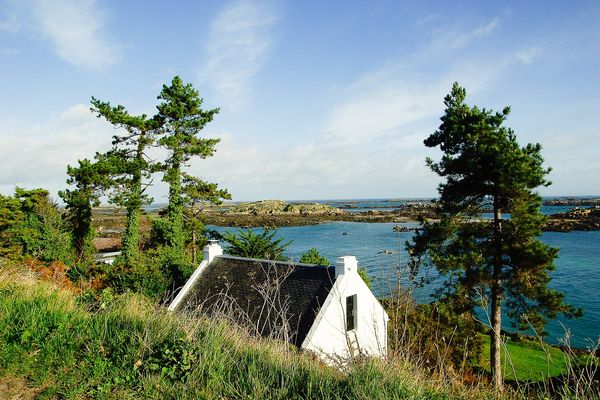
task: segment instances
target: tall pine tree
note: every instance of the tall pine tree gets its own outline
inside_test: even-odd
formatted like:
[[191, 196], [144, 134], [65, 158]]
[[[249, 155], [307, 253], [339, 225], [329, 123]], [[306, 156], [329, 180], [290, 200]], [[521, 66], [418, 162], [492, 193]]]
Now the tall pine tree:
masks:
[[158, 99], [163, 101], [157, 106], [158, 110], [157, 117], [162, 127], [159, 144], [168, 150], [168, 157], [164, 164], [164, 180], [169, 184], [169, 202], [167, 210], [168, 230], [166, 237], [169, 262], [176, 284], [184, 279], [186, 264], [184, 256], [183, 211], [182, 180], [182, 168], [195, 156], [205, 158], [213, 155], [219, 139], [200, 138], [199, 133], [212, 119], [219, 109], [203, 110], [201, 106], [203, 101], [198, 92], [191, 84], [184, 84], [181, 78], [176, 76], [172, 81], [170, 86], [164, 85]]
[[[559, 312], [571, 317], [579, 311], [563, 302], [563, 293], [548, 287], [558, 250], [542, 243], [538, 238], [546, 218], [540, 213], [541, 200], [535, 189], [551, 184], [546, 179], [549, 170], [542, 167], [541, 144], [529, 144], [521, 148], [512, 129], [502, 126], [510, 111], [507, 106], [501, 113], [469, 106], [465, 103], [466, 90], [455, 83], [450, 94], [443, 99], [446, 106], [440, 127], [423, 142], [428, 147], [439, 147], [443, 154], [440, 162], [427, 158], [427, 165], [445, 181], [439, 185], [441, 219], [437, 222], [426, 222], [407, 247], [415, 267], [427, 262], [435, 267], [446, 280], [436, 294], [438, 299], [448, 304], [457, 314], [472, 313], [483, 301], [490, 314], [491, 366], [493, 381], [498, 388], [502, 388], [502, 377], [500, 355], [502, 320], [503, 310], [509, 316], [516, 327], [523, 329], [532, 326], [542, 332], [547, 318], [555, 318]], [[484, 218], [482, 214], [491, 210], [492, 218]]]
[[96, 155], [98, 161], [112, 168], [110, 172], [112, 190], [110, 198], [111, 202], [126, 208], [127, 212], [126, 228], [122, 240], [122, 257], [126, 265], [131, 265], [139, 260], [139, 229], [141, 206], [153, 201], [144, 193], [149, 184], [145, 182], [158, 168], [158, 164], [149, 159], [147, 155], [148, 148], [155, 143], [156, 137], [160, 124], [157, 118], [149, 118], [144, 114], [137, 116], [130, 115], [122, 105], [115, 106], [92, 97], [92, 110], [99, 118], [103, 117], [114, 126], [123, 129], [113, 136], [113, 147], [109, 152]]

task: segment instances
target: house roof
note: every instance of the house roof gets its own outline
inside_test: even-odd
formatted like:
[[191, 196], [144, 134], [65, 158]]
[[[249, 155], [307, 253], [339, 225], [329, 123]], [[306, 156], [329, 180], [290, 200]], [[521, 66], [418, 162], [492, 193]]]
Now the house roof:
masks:
[[247, 326], [263, 336], [285, 339], [300, 347], [312, 325], [319, 310], [325, 301], [335, 281], [335, 268], [314, 265], [224, 256], [217, 256], [204, 270], [177, 307], [178, 310], [216, 314], [234, 318], [237, 322]]

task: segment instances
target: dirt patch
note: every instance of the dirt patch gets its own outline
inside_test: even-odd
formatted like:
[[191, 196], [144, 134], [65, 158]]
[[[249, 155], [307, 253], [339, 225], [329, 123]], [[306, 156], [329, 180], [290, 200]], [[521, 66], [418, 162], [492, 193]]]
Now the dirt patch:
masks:
[[31, 387], [30, 387], [26, 380], [24, 379], [12, 376], [4, 376], [0, 378], [0, 399], [5, 400], [34, 400], [39, 390]]

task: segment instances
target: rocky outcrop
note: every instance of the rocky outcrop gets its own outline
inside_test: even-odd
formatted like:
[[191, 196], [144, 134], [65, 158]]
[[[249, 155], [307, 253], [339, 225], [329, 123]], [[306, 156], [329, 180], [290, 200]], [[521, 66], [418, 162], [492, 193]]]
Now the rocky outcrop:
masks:
[[578, 207], [585, 206], [600, 206], [600, 198], [592, 198], [584, 199], [573, 197], [563, 197], [565, 198], [560, 198], [549, 200], [544, 201], [542, 205], [549, 206], [574, 206]]
[[600, 230], [600, 206], [596, 206], [589, 208], [575, 208], [568, 212], [551, 215], [544, 228], [545, 231], [556, 231], [560, 232], [579, 231], [587, 231]]
[[230, 207], [223, 212], [224, 214], [251, 215], [261, 216], [266, 215], [345, 215], [347, 212], [338, 208], [323, 204], [317, 203], [303, 204], [305, 203], [290, 203], [280, 200], [265, 200], [254, 202], [237, 204]]

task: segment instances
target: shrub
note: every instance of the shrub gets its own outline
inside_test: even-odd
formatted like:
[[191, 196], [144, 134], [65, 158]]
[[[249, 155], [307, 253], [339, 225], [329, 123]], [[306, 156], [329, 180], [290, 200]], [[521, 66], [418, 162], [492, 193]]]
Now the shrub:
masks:
[[304, 263], [311, 264], [315, 264], [325, 266], [329, 266], [330, 264], [329, 260], [325, 257], [320, 254], [316, 248], [311, 248], [300, 257], [299, 262]]
[[226, 253], [235, 256], [283, 261], [289, 260], [282, 254], [285, 250], [292, 242], [284, 242], [284, 238], [275, 238], [276, 231], [264, 230], [259, 234], [255, 234], [250, 228], [245, 231], [239, 230], [237, 233], [227, 232], [222, 235], [222, 239], [230, 245], [224, 249]]

